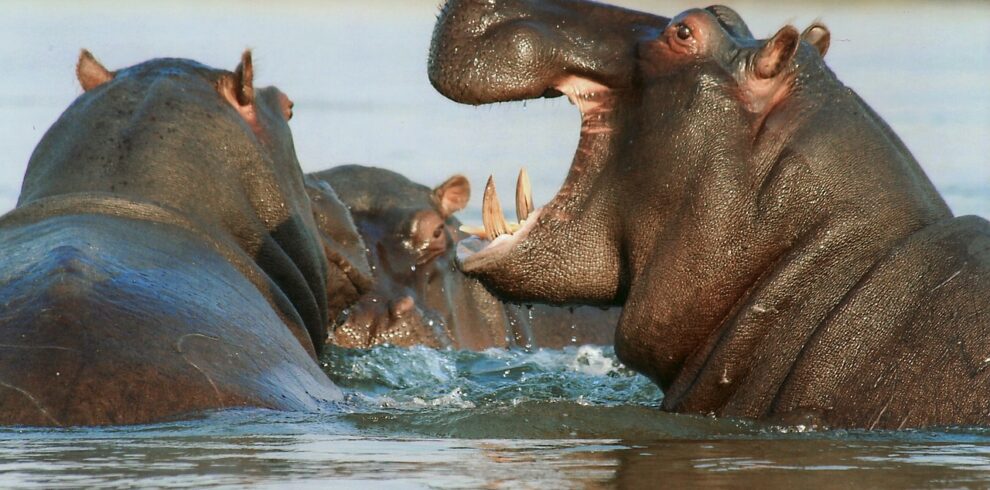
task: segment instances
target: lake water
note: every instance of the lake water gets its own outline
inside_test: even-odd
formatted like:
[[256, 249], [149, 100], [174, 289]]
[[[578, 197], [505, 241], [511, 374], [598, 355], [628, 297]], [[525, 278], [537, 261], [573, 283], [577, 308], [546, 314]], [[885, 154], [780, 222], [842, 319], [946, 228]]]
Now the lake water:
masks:
[[[63, 430], [0, 429], [0, 486], [74, 486], [327, 486], [327, 478], [344, 487], [637, 487], [707, 485], [730, 487], [784, 486], [845, 487], [990, 486], [990, 431], [972, 428], [892, 432], [811, 432], [658, 412], [660, 392], [643, 378], [621, 367], [609, 348], [571, 348], [559, 351], [473, 353], [385, 348], [359, 352], [332, 351], [324, 360], [330, 373], [350, 393], [346, 402], [312, 415], [252, 410], [215, 413], [198, 420], [137, 427]], [[467, 174], [478, 191], [490, 172], [507, 188], [521, 165], [531, 171], [537, 204], [548, 201], [563, 180], [578, 138], [578, 112], [563, 99], [475, 108], [455, 104], [434, 93], [425, 76], [426, 53], [437, 5], [436, 0], [366, 2], [172, 2], [153, 5], [118, 2], [0, 1], [0, 156], [0, 213], [13, 207], [28, 157], [45, 130], [80, 91], [72, 73], [79, 47], [87, 47], [111, 70], [162, 55], [193, 58], [214, 66], [234, 68], [244, 47], [254, 48], [257, 84], [276, 84], [297, 102], [292, 127], [303, 169], [316, 170], [344, 162], [377, 164], [432, 185], [457, 172]], [[845, 3], [800, 1], [782, 6], [765, 2], [731, 2], [758, 35], [768, 35], [788, 21], [802, 28], [818, 17], [831, 27], [834, 39], [827, 60], [842, 80], [860, 93], [898, 132], [957, 214], [990, 214], [990, 6], [985, 3]], [[622, 4], [670, 15], [696, 4], [640, 1]], [[468, 219], [479, 216], [480, 191], [466, 212]]]

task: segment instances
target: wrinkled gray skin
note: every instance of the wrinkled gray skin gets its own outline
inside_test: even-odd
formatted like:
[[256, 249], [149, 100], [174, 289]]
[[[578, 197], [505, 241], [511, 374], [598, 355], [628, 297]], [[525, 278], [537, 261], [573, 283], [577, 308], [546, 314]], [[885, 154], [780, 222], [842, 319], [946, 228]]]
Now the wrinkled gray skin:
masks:
[[443, 8], [434, 35], [428, 72], [437, 89], [454, 100], [474, 104], [531, 98], [600, 85], [576, 99], [584, 117], [579, 148], [562, 191], [543, 209], [535, 226], [464, 261], [463, 268], [503, 295], [514, 300], [625, 305], [615, 343], [621, 361], [653, 378], [665, 390], [665, 410], [838, 427], [895, 428], [947, 425], [986, 425], [990, 420], [990, 223], [976, 216], [955, 218], [896, 134], [851, 90], [841, 84], [821, 59], [829, 37], [822, 26], [807, 32], [803, 42], [789, 25], [768, 40], [756, 40], [736, 13], [724, 7], [690, 10], [670, 19], [582, 1], [454, 0]]
[[366, 247], [347, 208], [330, 185], [307, 175], [305, 179], [306, 192], [309, 196], [315, 224], [318, 229], [328, 263], [327, 282], [328, 334], [332, 332], [331, 328], [338, 318], [344, 315], [348, 308], [372, 290], [374, 280], [366, 254]]
[[516, 346], [558, 348], [568, 345], [612, 344], [619, 313], [618, 307], [605, 311], [595, 307], [564, 308], [541, 305], [526, 306], [504, 303], [492, 295], [478, 280], [464, 275], [455, 265], [455, 244], [464, 234], [458, 231], [460, 224], [453, 214], [465, 206], [471, 192], [465, 178], [456, 175], [433, 189], [411, 181], [402, 175], [385, 169], [355, 165], [347, 165], [308, 175], [308, 180], [328, 183], [348, 206], [365, 243], [375, 285], [352, 307], [330, 335], [328, 342], [345, 347], [363, 348], [386, 343], [401, 346], [423, 345], [439, 348], [446, 347], [478, 350], [487, 348]]
[[184, 59], [156, 59], [116, 72], [109, 72], [84, 51], [77, 72], [85, 91], [46, 133], [29, 162], [17, 208], [0, 219], [0, 385], [0, 425], [94, 425], [143, 423], [186, 416], [203, 410], [245, 406], [314, 411], [342, 396], [314, 361], [326, 337], [328, 267], [287, 124], [292, 102], [275, 88], [253, 89], [250, 53], [246, 52], [236, 73], [214, 69]]

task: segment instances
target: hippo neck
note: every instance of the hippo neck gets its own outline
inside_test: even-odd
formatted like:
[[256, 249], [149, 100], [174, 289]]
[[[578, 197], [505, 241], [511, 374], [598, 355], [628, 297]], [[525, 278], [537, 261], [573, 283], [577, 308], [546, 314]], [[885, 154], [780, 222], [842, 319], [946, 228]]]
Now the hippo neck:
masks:
[[[800, 111], [811, 111], [802, 128], [838, 128], [830, 133], [793, 131], [772, 151], [754, 152], [770, 169], [754, 209], [761, 209], [760, 219], [750, 226], [755, 230], [772, 229], [750, 245], [748, 256], [733, 257], [732, 263], [759, 265], [748, 269], [742, 265], [736, 277], [724, 282], [738, 285], [721, 309], [726, 313], [698, 330], [708, 332], [692, 349], [666, 385], [665, 407], [670, 410], [755, 418], [768, 415], [789, 374], [808, 341], [844, 303], [875, 264], [919, 230], [952, 216], [912, 157], [884, 123], [853, 92], [843, 89], [845, 94], [827, 98], [832, 105], [818, 108], [796, 104]], [[820, 155], [820, 148], [828, 148], [829, 155]], [[849, 113], [861, 114], [859, 118], [848, 118]], [[846, 122], [839, 126], [832, 117]], [[827, 147], [825, 142], [841, 142]], [[867, 166], [876, 176], [868, 176]]]

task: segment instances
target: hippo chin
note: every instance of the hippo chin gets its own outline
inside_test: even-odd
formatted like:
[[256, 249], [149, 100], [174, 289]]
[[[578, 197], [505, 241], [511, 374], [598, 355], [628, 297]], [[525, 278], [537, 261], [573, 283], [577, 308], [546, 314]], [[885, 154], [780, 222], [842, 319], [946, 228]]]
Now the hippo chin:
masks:
[[179, 417], [202, 410], [246, 406], [312, 411], [342, 396], [314, 361], [326, 336], [328, 267], [287, 124], [293, 104], [277, 88], [253, 88], [251, 54], [246, 52], [235, 72], [213, 69], [190, 60], [157, 59], [111, 73], [84, 50], [76, 71], [85, 91], [47, 132], [30, 159], [17, 208], [0, 219], [0, 354], [0, 424], [35, 425], [134, 424]]
[[345, 165], [307, 175], [307, 181], [322, 183], [326, 189], [334, 189], [350, 210], [366, 248], [374, 283], [333, 329], [327, 342], [343, 347], [364, 348], [385, 343], [400, 346], [424, 345], [437, 348], [480, 349], [515, 346], [556, 348], [578, 344], [612, 344], [620, 309], [603, 310], [587, 307], [571, 309], [542, 305], [526, 306], [506, 303], [493, 296], [477, 279], [464, 275], [456, 266], [455, 249], [464, 235], [454, 214], [466, 205], [470, 196], [470, 185], [465, 177], [456, 175], [432, 189], [386, 169], [356, 165]]
[[[463, 268], [503, 295], [516, 300], [624, 305], [615, 343], [620, 360], [652, 378], [665, 390], [665, 410], [841, 427], [896, 428], [942, 425], [984, 425], [990, 422], [990, 223], [976, 216], [955, 218], [902, 142], [854, 92], [841, 84], [823, 62], [830, 34], [817, 23], [802, 34], [789, 25], [767, 40], [756, 40], [736, 12], [721, 6], [686, 11], [672, 19], [583, 1], [451, 0], [440, 14], [430, 54], [429, 73], [435, 88], [455, 101], [477, 104], [565, 94], [578, 106], [583, 120], [578, 151], [561, 192], [519, 228], [463, 262]], [[486, 229], [500, 231], [501, 225], [486, 203]]]

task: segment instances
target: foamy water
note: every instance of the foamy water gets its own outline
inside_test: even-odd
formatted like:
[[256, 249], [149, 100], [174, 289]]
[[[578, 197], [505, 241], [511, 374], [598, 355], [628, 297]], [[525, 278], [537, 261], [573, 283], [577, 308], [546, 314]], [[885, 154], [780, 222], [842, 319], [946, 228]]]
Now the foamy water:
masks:
[[714, 485], [751, 488], [772, 485], [856, 486], [984, 486], [990, 479], [990, 433], [985, 429], [884, 432], [844, 431], [819, 432], [657, 412], [658, 391], [651, 383], [621, 366], [610, 347], [582, 347], [532, 352], [491, 350], [480, 353], [383, 347], [367, 350], [333, 350], [322, 360], [347, 393], [347, 400], [320, 413], [297, 413], [262, 410], [230, 410], [208, 414], [201, 419], [143, 426], [52, 430], [0, 428], [0, 487], [48, 487], [146, 486], [196, 488], [214, 486], [389, 488], [428, 487], [465, 488], [567, 488], [597, 486]]

